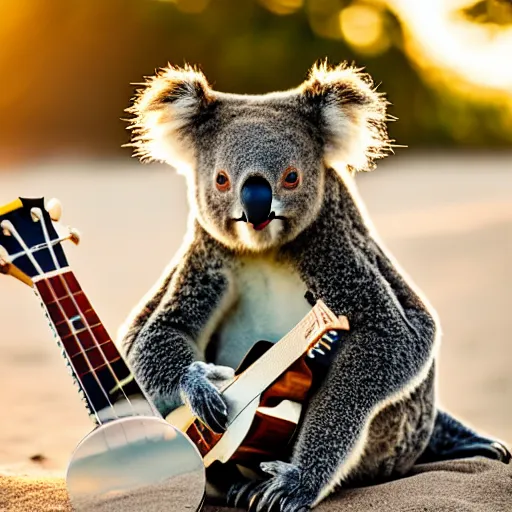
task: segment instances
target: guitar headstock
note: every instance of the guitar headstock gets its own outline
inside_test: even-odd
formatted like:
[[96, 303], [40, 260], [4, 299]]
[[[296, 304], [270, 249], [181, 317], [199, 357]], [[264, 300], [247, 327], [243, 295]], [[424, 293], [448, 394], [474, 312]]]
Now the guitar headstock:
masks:
[[336, 316], [326, 305], [322, 300], [318, 300], [313, 308], [306, 317], [307, 320], [305, 334], [304, 332], [305, 339], [309, 341], [312, 346], [326, 333], [332, 330], [340, 330], [347, 331], [350, 329], [348, 320], [346, 316]]
[[12, 202], [0, 207], [0, 272], [11, 275], [28, 285], [33, 287], [33, 279], [45, 276], [68, 266], [66, 258], [61, 245], [62, 241], [69, 239], [75, 243], [79, 242], [79, 234], [74, 230], [66, 227], [58, 222], [61, 216], [62, 209], [59, 201], [52, 199], [46, 205], [43, 198], [31, 199], [19, 198]]

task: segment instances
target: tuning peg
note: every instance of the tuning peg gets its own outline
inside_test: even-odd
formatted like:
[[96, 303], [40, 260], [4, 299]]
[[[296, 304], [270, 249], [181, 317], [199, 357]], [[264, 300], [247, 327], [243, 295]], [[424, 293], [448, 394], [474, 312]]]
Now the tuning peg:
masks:
[[38, 222], [41, 218], [41, 210], [38, 208], [31, 208], [30, 212], [31, 214], [32, 219], [34, 222]]
[[48, 201], [46, 205], [46, 209], [49, 213], [50, 217], [53, 221], [59, 221], [62, 215], [62, 207], [61, 203], [58, 199], [54, 198], [53, 198]]
[[12, 234], [10, 228], [11, 224], [9, 221], [5, 220], [0, 223], [0, 229], [2, 230], [2, 234], [5, 236], [12, 236]]
[[0, 245], [0, 266], [6, 265], [8, 262], [9, 255], [7, 251], [4, 247]]
[[74, 228], [69, 228], [70, 238], [71, 241], [76, 245], [78, 245], [80, 241], [81, 236], [78, 230]]

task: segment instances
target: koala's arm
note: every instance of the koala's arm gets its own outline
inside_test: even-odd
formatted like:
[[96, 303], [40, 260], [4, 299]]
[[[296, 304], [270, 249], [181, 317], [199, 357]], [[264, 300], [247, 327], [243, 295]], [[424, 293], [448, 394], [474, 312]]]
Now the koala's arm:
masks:
[[[237, 492], [248, 493], [242, 499], [253, 499], [260, 504], [262, 510], [266, 510], [274, 500], [281, 500], [281, 511], [288, 512], [311, 506], [321, 500], [356, 468], [365, 448], [369, 424], [381, 408], [406, 395], [419, 385], [426, 376], [432, 363], [436, 334], [435, 321], [411, 288], [408, 293], [407, 309], [396, 297], [389, 282], [383, 277], [374, 258], [370, 259], [349, 242], [339, 251], [340, 261], [332, 263], [329, 271], [325, 266], [320, 273], [317, 266], [322, 265], [321, 258], [305, 258], [306, 264], [312, 260], [310, 289], [338, 314], [347, 314], [351, 326], [321, 388], [311, 402], [303, 422], [290, 464], [275, 462], [262, 464], [262, 468], [274, 477], [252, 489], [248, 487]], [[325, 278], [327, 274], [342, 276], [340, 281]], [[407, 293], [404, 280], [401, 293]]]
[[217, 323], [230, 305], [232, 298], [232, 288], [228, 272], [215, 255], [202, 249], [192, 248], [168, 278], [164, 280], [164, 286], [152, 296], [139, 315], [135, 316], [133, 328], [126, 331], [130, 345], [126, 356], [136, 376], [164, 416], [185, 401], [199, 417], [215, 431], [223, 430], [226, 414], [226, 407], [214, 384], [215, 380], [224, 380], [232, 377], [233, 370], [204, 363], [204, 348]]

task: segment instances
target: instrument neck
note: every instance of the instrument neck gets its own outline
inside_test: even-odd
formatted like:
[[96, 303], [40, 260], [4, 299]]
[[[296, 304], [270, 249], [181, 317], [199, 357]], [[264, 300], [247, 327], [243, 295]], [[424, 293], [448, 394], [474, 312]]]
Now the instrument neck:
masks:
[[72, 374], [79, 386], [94, 421], [99, 425], [121, 417], [139, 415], [160, 416], [155, 407], [141, 389], [85, 294], [73, 273], [68, 267], [34, 281], [35, 290], [45, 308], [52, 327], [67, 360]]

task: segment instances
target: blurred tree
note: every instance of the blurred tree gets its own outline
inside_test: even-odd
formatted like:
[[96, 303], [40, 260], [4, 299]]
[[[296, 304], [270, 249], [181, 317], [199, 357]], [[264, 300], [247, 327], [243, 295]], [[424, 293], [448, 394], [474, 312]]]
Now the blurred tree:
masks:
[[481, 23], [503, 25], [508, 25], [512, 24], [512, 0], [481, 0], [471, 5], [460, 10], [467, 19], [477, 23]]
[[[453, 87], [458, 81], [448, 72], [428, 67], [411, 57], [406, 26], [390, 2], [357, 0], [72, 0], [3, 0], [0, 21], [0, 113], [0, 160], [69, 155], [109, 156], [128, 155], [121, 147], [129, 138], [122, 118], [136, 87], [131, 85], [169, 62], [180, 65], [186, 62], [198, 64], [218, 90], [243, 93], [260, 93], [297, 86], [314, 61], [325, 58], [334, 63], [347, 60], [367, 68], [393, 105], [389, 112], [400, 119], [391, 125], [391, 135], [397, 142], [414, 148], [427, 146], [482, 147], [511, 146], [510, 112], [501, 96], [489, 99], [475, 88]], [[487, 23], [496, 13], [482, 15], [483, 7], [478, 5], [464, 15]]]

